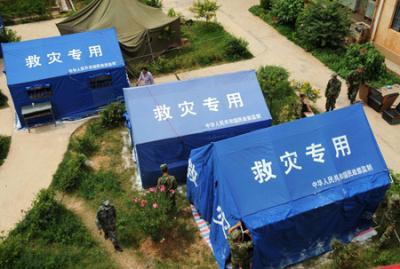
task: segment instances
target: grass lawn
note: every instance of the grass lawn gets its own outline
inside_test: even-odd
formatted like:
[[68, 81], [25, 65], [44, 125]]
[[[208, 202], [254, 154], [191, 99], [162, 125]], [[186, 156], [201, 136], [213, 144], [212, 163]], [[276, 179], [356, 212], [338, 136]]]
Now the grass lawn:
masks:
[[[95, 212], [101, 202], [108, 199], [114, 204], [117, 210], [117, 226], [119, 238], [124, 248], [135, 250], [138, 259], [151, 268], [216, 268], [216, 264], [210, 250], [201, 240], [200, 235], [192, 219], [191, 210], [185, 195], [181, 194], [177, 198], [178, 209], [177, 220], [170, 220], [175, 222], [175, 227], [170, 230], [163, 243], [156, 243], [142, 234], [135, 225], [136, 221], [134, 211], [135, 209], [133, 199], [139, 192], [132, 188], [132, 180], [135, 173], [134, 168], [127, 168], [121, 154], [123, 146], [123, 132], [127, 132], [126, 128], [119, 128], [107, 130], [99, 126], [99, 119], [93, 119], [75, 132], [71, 141], [79, 137], [83, 137], [88, 130], [95, 133], [93, 144], [97, 145], [90, 155], [89, 160], [91, 168], [79, 174], [80, 181], [79, 186], [69, 193], [84, 199]], [[76, 149], [72, 142], [65, 156], [63, 163], [67, 162]], [[59, 189], [57, 179], [53, 183], [52, 188]], [[58, 169], [63, 169], [62, 163]]]
[[199, 21], [195, 21], [190, 25], [183, 24], [181, 27], [182, 38], [186, 38], [188, 40], [188, 44], [179, 49], [173, 50], [155, 59], [155, 61], [148, 64], [147, 63], [130, 65], [128, 63], [132, 75], [136, 77], [139, 73], [142, 66], [147, 66], [153, 74], [164, 74], [194, 69], [212, 65], [236, 61], [246, 59], [253, 57], [246, 47], [241, 53], [232, 55], [228, 51], [227, 46], [229, 42], [236, 38], [224, 30], [224, 29], [220, 24], [212, 22], [207, 23]]
[[45, 268], [49, 269], [64, 268], [69, 268], [112, 269], [117, 267], [107, 258], [106, 253], [95, 243], [78, 218], [55, 201], [49, 191], [42, 191], [35, 202], [32, 208], [25, 217], [9, 235], [0, 242], [0, 268], [26, 269], [24, 268], [40, 269]]
[[[346, 78], [348, 74], [351, 70], [348, 70], [344, 62], [345, 49], [332, 50], [330, 49], [313, 49], [308, 51], [318, 59], [332, 70], [340, 75], [341, 77]], [[280, 24], [275, 21], [271, 13], [257, 5], [250, 8], [249, 11], [260, 18], [273, 27], [280, 33], [299, 46], [306, 49], [304, 45], [300, 42], [294, 29], [289, 26]], [[391, 71], [388, 71], [386, 75], [374, 81], [370, 81], [368, 84], [372, 87], [377, 88], [387, 85], [391, 85], [396, 83], [400, 84], [400, 77]]]

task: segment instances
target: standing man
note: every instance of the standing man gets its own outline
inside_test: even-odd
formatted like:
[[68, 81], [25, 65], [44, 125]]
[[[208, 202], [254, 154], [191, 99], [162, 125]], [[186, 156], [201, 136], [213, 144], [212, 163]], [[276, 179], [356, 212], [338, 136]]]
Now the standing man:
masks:
[[[228, 242], [231, 251], [231, 255], [232, 269], [251, 269], [251, 251], [253, 247], [253, 242], [252, 238], [248, 229], [243, 232], [243, 226], [240, 220], [237, 224], [229, 229]], [[245, 240], [245, 236], [249, 236], [249, 240]]]
[[104, 237], [107, 241], [109, 238], [112, 243], [116, 251], [122, 252], [123, 251], [117, 239], [116, 228], [116, 211], [114, 206], [110, 204], [111, 203], [107, 200], [102, 203], [97, 212], [96, 219], [96, 225], [101, 235], [101, 231], [105, 232], [104, 233]]
[[171, 175], [169, 175], [168, 168], [167, 164], [161, 164], [160, 167], [162, 174], [162, 176], [158, 178], [157, 186], [158, 190], [164, 190], [171, 201], [172, 210], [176, 210], [176, 198], [177, 182], [175, 177]]
[[337, 74], [335, 73], [334, 73], [328, 83], [326, 89], [325, 93], [326, 101], [326, 111], [330, 111], [335, 109], [335, 107], [336, 101], [340, 93], [341, 89], [341, 81], [337, 78]]
[[363, 82], [363, 78], [364, 72], [363, 67], [358, 67], [358, 68], [350, 73], [347, 78], [348, 93], [348, 100], [349, 98], [351, 104], [354, 104], [360, 87]]
[[154, 84], [154, 80], [152, 74], [148, 70], [146, 67], [143, 67], [139, 77], [136, 84], [138, 85], [136, 86], [150, 85]]

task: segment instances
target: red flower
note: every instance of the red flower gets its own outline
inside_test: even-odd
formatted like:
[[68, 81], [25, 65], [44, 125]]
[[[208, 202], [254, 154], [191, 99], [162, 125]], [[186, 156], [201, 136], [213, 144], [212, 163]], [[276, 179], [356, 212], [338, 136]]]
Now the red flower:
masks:
[[152, 207], [156, 209], [157, 208], [159, 207], [157, 203], [153, 203]]
[[141, 207], [145, 207], [147, 203], [147, 201], [146, 200], [142, 200], [140, 203], [140, 205]]
[[175, 192], [174, 188], [173, 190], [172, 188], [169, 192], [172, 194], [176, 193]]
[[149, 192], [152, 193], [156, 192], [156, 188], [153, 187], [149, 189]]
[[160, 191], [163, 192], [167, 191], [166, 190], [166, 187], [163, 185], [160, 186]]

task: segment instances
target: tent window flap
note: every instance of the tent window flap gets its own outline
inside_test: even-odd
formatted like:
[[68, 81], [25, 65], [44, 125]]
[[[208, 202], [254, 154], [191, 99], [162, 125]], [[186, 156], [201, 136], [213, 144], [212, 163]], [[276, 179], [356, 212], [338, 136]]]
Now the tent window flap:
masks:
[[112, 78], [111, 74], [107, 73], [108, 74], [103, 74], [95, 76], [90, 78], [90, 88], [95, 89], [104, 88], [112, 86]]
[[43, 85], [39, 85], [28, 87], [26, 87], [26, 90], [29, 98], [32, 100], [40, 99], [44, 98], [48, 98], [52, 96], [52, 90], [50, 84], [45, 84]]

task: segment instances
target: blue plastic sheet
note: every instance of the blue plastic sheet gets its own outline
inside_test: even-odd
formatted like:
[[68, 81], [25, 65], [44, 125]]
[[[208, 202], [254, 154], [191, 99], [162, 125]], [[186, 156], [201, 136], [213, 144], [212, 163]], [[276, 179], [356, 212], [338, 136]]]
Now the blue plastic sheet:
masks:
[[383, 197], [390, 183], [388, 170], [374, 138], [361, 104], [347, 108], [253, 132], [214, 143], [192, 151], [187, 182], [188, 198], [196, 207], [204, 218], [211, 223], [211, 240], [218, 263], [223, 269], [230, 253], [226, 239], [227, 229], [241, 219], [254, 237], [254, 268], [280, 268], [328, 251], [333, 236], [347, 243], [357, 232], [371, 225], [372, 216]]

